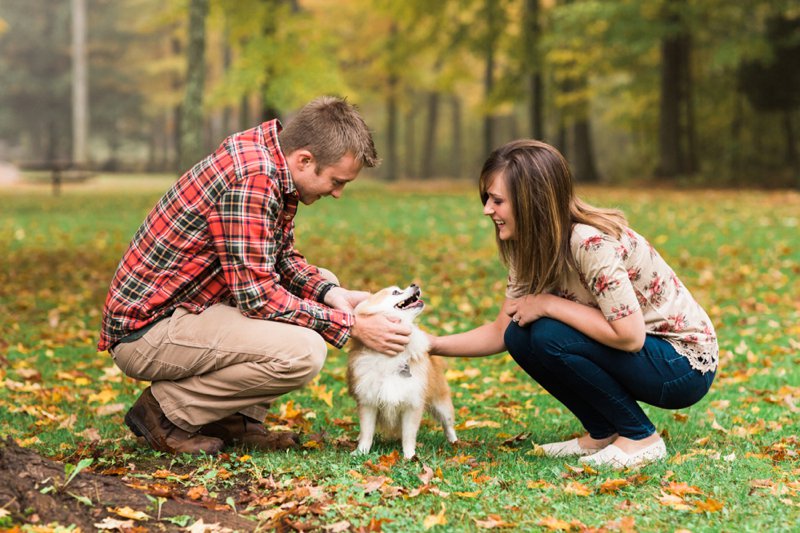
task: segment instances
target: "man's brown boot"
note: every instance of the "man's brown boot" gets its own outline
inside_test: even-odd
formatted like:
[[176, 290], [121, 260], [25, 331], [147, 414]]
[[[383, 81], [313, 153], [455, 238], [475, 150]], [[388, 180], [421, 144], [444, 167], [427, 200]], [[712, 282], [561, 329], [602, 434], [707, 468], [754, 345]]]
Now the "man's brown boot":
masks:
[[221, 439], [228, 445], [234, 446], [239, 445], [250, 448], [268, 451], [298, 447], [299, 441], [298, 434], [291, 432], [271, 432], [261, 423], [242, 414], [236, 413], [204, 426], [199, 430], [200, 434]]
[[150, 387], [147, 387], [140, 396], [124, 418], [126, 424], [136, 436], [144, 437], [150, 446], [156, 450], [174, 453], [185, 453], [196, 454], [202, 452], [209, 454], [214, 454], [220, 451], [224, 446], [223, 440], [216, 438], [189, 433], [175, 425], [167, 418], [151, 391]]

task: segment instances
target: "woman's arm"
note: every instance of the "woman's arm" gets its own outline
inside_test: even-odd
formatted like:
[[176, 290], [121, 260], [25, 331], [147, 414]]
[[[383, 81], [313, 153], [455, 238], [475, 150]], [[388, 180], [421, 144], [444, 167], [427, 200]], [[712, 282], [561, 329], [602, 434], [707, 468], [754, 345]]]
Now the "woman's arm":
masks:
[[528, 295], [510, 302], [507, 311], [512, 319], [518, 319], [519, 326], [525, 326], [542, 317], [552, 318], [568, 325], [600, 343], [623, 351], [636, 352], [642, 349], [646, 336], [646, 331], [642, 311], [639, 309], [626, 317], [609, 322], [599, 309], [588, 306], [550, 294], [541, 294], [537, 295]]
[[511, 320], [507, 308], [511, 301], [507, 299], [504, 303], [503, 307], [494, 321], [462, 333], [438, 337], [429, 335], [431, 346], [430, 351], [431, 355], [437, 355], [449, 357], [480, 357], [497, 354], [506, 350], [504, 339], [505, 331]]

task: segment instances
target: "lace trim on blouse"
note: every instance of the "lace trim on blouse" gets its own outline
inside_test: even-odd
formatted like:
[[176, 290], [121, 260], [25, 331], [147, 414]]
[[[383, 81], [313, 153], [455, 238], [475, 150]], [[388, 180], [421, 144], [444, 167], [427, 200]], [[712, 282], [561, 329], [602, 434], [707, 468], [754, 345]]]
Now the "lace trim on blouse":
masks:
[[704, 343], [702, 344], [686, 342], [678, 339], [665, 338], [675, 349], [680, 354], [687, 358], [692, 368], [699, 371], [704, 374], [717, 369], [719, 357], [719, 349], [717, 343]]

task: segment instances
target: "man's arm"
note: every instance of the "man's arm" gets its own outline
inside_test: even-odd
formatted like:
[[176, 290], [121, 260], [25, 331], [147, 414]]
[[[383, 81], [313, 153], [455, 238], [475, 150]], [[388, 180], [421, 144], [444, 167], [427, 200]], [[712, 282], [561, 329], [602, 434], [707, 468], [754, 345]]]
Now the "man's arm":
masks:
[[309, 328], [320, 333], [325, 340], [338, 347], [343, 346], [349, 337], [355, 319], [352, 314], [341, 310], [333, 309], [315, 301], [294, 295], [281, 284], [279, 273], [276, 268], [282, 243], [278, 233], [282, 230], [278, 220], [282, 213], [282, 203], [277, 185], [268, 178], [259, 177], [242, 180], [231, 187], [221, 198], [214, 211], [208, 216], [209, 230], [222, 266], [224, 277], [240, 311], [247, 317], [281, 321]]

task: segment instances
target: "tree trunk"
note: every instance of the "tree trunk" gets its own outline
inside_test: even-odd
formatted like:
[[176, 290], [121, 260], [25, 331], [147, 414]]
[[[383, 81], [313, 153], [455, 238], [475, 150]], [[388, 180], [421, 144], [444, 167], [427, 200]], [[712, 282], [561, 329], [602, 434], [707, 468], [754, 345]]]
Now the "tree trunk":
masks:
[[399, 178], [398, 171], [398, 141], [397, 136], [399, 127], [398, 118], [398, 106], [399, 78], [394, 67], [397, 63], [394, 59], [398, 33], [397, 23], [393, 20], [390, 25], [389, 32], [390, 32], [388, 44], [389, 48], [389, 54], [392, 59], [388, 74], [387, 83], [388, 94], [386, 102], [387, 114], [387, 123], [386, 128], [387, 144], [386, 155], [383, 166], [384, 176], [387, 181], [395, 181]]
[[494, 90], [495, 51], [498, 35], [496, 29], [498, 16], [496, 4], [494, 0], [486, 0], [485, 4], [486, 24], [485, 68], [484, 77], [484, 101], [486, 105], [483, 128], [484, 157], [488, 155], [495, 147], [495, 123], [492, 110], [490, 105]]
[[573, 138], [574, 152], [570, 160], [573, 168], [573, 173], [576, 180], [585, 183], [596, 183], [600, 181], [600, 177], [596, 167], [595, 162], [591, 132], [590, 123], [588, 119], [577, 120], [573, 126], [574, 140]]
[[462, 129], [462, 116], [460, 99], [457, 95], [453, 95], [451, 101], [452, 123], [452, 135], [451, 160], [451, 165], [450, 172], [454, 178], [460, 178], [462, 175], [463, 167], [462, 162], [463, 152]]
[[89, 124], [88, 91], [88, 66], [86, 42], [87, 38], [87, 23], [86, 0], [72, 0], [72, 43], [73, 47], [72, 68], [72, 110], [73, 114], [72, 121], [72, 133], [73, 137], [72, 152], [72, 162], [81, 166], [86, 163], [88, 158], [88, 138]]
[[[484, 77], [484, 86], [485, 100], [488, 105], [494, 88], [494, 52], [492, 43], [487, 47], [486, 54], [486, 61]], [[483, 134], [484, 156], [488, 156], [494, 148], [494, 139], [495, 135], [494, 130], [494, 118], [491, 110], [487, 109], [485, 112], [483, 130]]]
[[528, 116], [530, 136], [535, 139], [544, 139], [544, 111], [542, 65], [539, 44], [541, 30], [540, 25], [540, 11], [539, 0], [525, 0], [525, 23], [524, 27], [525, 35], [524, 41], [525, 45], [525, 62], [527, 69], [529, 96]]
[[415, 132], [416, 110], [415, 99], [413, 94], [410, 95], [411, 104], [405, 115], [405, 153], [403, 171], [403, 175], [408, 178], [414, 178], [418, 176], [415, 163], [416, 155], [416, 137]]
[[697, 154], [696, 133], [695, 112], [693, 98], [693, 82], [691, 72], [691, 58], [692, 42], [691, 35], [686, 33], [682, 35], [681, 44], [682, 91], [682, 98], [685, 114], [686, 154], [684, 172], [688, 174], [693, 174], [697, 172], [699, 168], [699, 163]]
[[391, 75], [389, 79], [389, 95], [387, 99], [387, 141], [386, 156], [384, 165], [385, 179], [389, 181], [394, 181], [398, 180], [397, 161], [398, 163], [397, 148], [398, 112], [397, 95], [396, 97], [397, 76]]
[[681, 11], [685, 4], [685, 0], [678, 0], [665, 5], [664, 21], [668, 27], [668, 33], [661, 41], [661, 83], [659, 133], [659, 163], [655, 174], [661, 177], [670, 178], [695, 172], [698, 166], [696, 150], [694, 115], [692, 100], [692, 87], [690, 69], [691, 47], [691, 37], [681, 17]]
[[428, 179], [432, 178], [434, 174], [434, 165], [436, 150], [436, 132], [438, 124], [439, 101], [440, 97], [439, 93], [435, 91], [431, 91], [428, 95], [427, 118], [425, 133], [425, 139], [422, 147], [423, 153], [422, 158], [421, 179]]
[[187, 81], [183, 107], [181, 127], [181, 167], [187, 170], [204, 156], [204, 149], [202, 133], [203, 129], [203, 99], [205, 75], [205, 23], [209, 8], [209, 0], [191, 0], [189, 6], [189, 38], [187, 50]]

